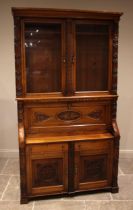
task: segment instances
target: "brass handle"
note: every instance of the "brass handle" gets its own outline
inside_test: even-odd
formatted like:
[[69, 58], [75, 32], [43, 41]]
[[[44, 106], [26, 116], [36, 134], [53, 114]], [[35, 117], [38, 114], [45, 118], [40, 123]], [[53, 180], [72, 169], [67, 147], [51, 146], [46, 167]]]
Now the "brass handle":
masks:
[[66, 58], [63, 58], [63, 63], [66, 63]]
[[72, 56], [71, 63], [74, 64], [75, 60], [75, 56]]

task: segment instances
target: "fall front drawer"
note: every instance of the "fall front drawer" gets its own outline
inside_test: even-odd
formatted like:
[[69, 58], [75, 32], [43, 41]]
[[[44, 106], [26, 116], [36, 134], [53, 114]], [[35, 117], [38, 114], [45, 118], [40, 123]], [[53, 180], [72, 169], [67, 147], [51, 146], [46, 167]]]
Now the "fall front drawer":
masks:
[[25, 115], [25, 124], [26, 132], [29, 133], [43, 132], [42, 133], [49, 131], [54, 132], [56, 128], [56, 131], [65, 129], [64, 130], [68, 127], [81, 125], [82, 126], [91, 125], [96, 126], [109, 124], [110, 122], [110, 103], [104, 102], [98, 104], [93, 102], [94, 103], [87, 104], [89, 103], [82, 103], [80, 104], [74, 103], [68, 104], [70, 103], [62, 103], [44, 104], [46, 103], [38, 104], [26, 104], [25, 107], [24, 111]]

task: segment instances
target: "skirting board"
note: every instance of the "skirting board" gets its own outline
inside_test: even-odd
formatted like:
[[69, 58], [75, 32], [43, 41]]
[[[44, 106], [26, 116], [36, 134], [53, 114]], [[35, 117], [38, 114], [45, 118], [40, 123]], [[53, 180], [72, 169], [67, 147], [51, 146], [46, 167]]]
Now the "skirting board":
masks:
[[119, 153], [120, 158], [133, 158], [133, 150], [120, 150], [120, 155]]
[[[19, 151], [16, 149], [0, 149], [0, 158], [18, 158], [19, 156]], [[120, 158], [133, 158], [133, 150], [120, 150]]]
[[19, 150], [15, 149], [0, 149], [0, 158], [18, 158], [19, 156]]

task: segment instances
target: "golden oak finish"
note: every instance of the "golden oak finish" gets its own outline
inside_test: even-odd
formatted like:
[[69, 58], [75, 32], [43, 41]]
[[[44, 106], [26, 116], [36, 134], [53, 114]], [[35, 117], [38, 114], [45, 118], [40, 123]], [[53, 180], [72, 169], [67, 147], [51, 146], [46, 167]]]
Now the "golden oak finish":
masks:
[[75, 10], [47, 9], [24, 8], [13, 8], [14, 23], [15, 27], [15, 55], [16, 77], [16, 97], [18, 105], [18, 128], [20, 159], [21, 203], [26, 203], [31, 199], [44, 196], [45, 197], [57, 195], [75, 195], [86, 191], [101, 190], [107, 190], [114, 193], [118, 191], [117, 177], [118, 173], [119, 143], [120, 136], [116, 121], [117, 89], [118, 26], [121, 13]]

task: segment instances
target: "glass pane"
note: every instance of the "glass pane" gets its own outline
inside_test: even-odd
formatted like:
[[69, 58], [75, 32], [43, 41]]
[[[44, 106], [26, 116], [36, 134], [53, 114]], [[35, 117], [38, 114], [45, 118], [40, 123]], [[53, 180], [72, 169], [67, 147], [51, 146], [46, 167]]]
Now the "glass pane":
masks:
[[57, 92], [61, 91], [61, 24], [42, 23], [36, 24], [30, 23], [26, 23], [25, 26], [25, 40], [26, 62], [26, 70], [27, 92], [30, 93]]
[[79, 91], [104, 91], [108, 89], [108, 53], [109, 41], [108, 30], [108, 26], [101, 25], [77, 24], [76, 27], [76, 76], [77, 74], [76, 81], [76, 90]]

